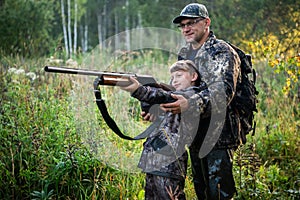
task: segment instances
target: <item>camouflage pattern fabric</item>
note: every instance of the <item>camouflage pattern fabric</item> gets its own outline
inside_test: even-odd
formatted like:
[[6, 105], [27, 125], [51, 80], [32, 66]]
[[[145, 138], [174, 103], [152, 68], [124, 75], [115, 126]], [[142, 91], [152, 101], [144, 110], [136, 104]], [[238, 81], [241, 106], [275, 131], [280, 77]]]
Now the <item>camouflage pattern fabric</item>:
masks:
[[154, 174], [147, 173], [146, 176], [145, 196], [145, 200], [175, 200], [173, 199], [180, 200], [184, 200], [186, 199], [184, 191], [184, 181], [167, 177], [154, 175]]
[[[198, 68], [203, 80], [208, 86], [211, 108], [210, 117], [206, 119], [206, 123], [200, 123], [200, 128], [201, 132], [193, 142], [190, 148], [190, 153], [192, 168], [194, 186], [198, 199], [207, 199], [212, 200], [227, 199], [231, 199], [236, 191], [232, 171], [232, 153], [228, 153], [237, 148], [241, 143], [241, 137], [239, 134], [240, 123], [233, 110], [229, 105], [234, 95], [238, 78], [240, 75], [240, 60], [237, 53], [226, 42], [217, 39], [211, 31], [208, 39], [198, 50], [193, 50], [189, 44], [181, 49], [179, 53], [178, 60], [185, 59], [193, 60]], [[202, 99], [201, 94], [195, 94], [188, 99], [190, 108], [197, 112], [202, 109], [202, 104], [198, 104], [198, 99]], [[207, 114], [202, 113], [203, 117]]]
[[204, 159], [199, 159], [198, 152], [190, 151], [192, 164], [193, 180], [196, 193], [199, 200], [220, 200], [231, 199], [236, 191], [234, 180], [232, 172], [233, 152], [232, 150], [220, 149], [213, 149]]
[[[205, 141], [206, 145], [221, 149], [226, 148], [236, 148], [241, 144], [241, 140], [238, 129], [239, 123], [235, 116], [235, 114], [232, 109], [228, 107], [234, 95], [238, 78], [240, 75], [240, 60], [237, 53], [232, 48], [232, 47], [225, 42], [216, 38], [211, 31], [209, 38], [196, 52], [194, 58], [189, 55], [193, 54], [190, 45], [182, 48], [179, 53], [179, 60], [184, 59], [189, 59], [194, 61], [202, 77], [202, 80], [207, 84], [210, 95], [213, 111], [215, 112], [211, 114], [214, 115], [216, 120], [212, 120], [210, 126], [213, 128], [209, 130], [207, 140]], [[203, 97], [199, 94], [196, 94], [189, 99], [189, 105], [193, 107], [194, 110], [202, 109], [202, 104], [198, 104], [198, 99]], [[223, 115], [224, 119], [222, 117], [216, 118]]]
[[[167, 112], [159, 126], [150, 134], [144, 144], [144, 146], [138, 167], [141, 168], [146, 174], [146, 188], [145, 186], [146, 199], [174, 199], [175, 195], [177, 199], [185, 199], [184, 188], [187, 166], [187, 162], [188, 156], [186, 150], [186, 146], [190, 146], [195, 136], [196, 136], [201, 114], [204, 110], [197, 109], [199, 111], [189, 110], [180, 114], [172, 114], [171, 112]], [[202, 82], [199, 87], [192, 87], [179, 91], [168, 92], [161, 89], [147, 86], [141, 86], [131, 95], [134, 97], [150, 104], [158, 104], [162, 103], [173, 102], [174, 100], [171, 96], [171, 94], [180, 94], [188, 98], [196, 93], [201, 95], [204, 98], [198, 99], [198, 104], [204, 104], [201, 109], [205, 109], [209, 99], [206, 84]]]
[[203, 105], [202, 110], [198, 109], [195, 113], [195, 110], [188, 110], [180, 114], [173, 114], [170, 112], [165, 113], [165, 116], [159, 126], [150, 134], [145, 142], [141, 158], [138, 166], [146, 173], [157, 171], [169, 174], [170, 176], [185, 177], [185, 169], [183, 166], [181, 171], [173, 171], [169, 169], [169, 165], [180, 158], [186, 151], [185, 147], [190, 145], [197, 133], [201, 112], [204, 112], [209, 100], [206, 84], [199, 87], [193, 87], [180, 91], [167, 92], [161, 89], [147, 86], [141, 86], [131, 95], [141, 101], [143, 101], [152, 104], [157, 104], [170, 102], [174, 101], [170, 94], [180, 94], [188, 98], [196, 93], [203, 97], [198, 99], [198, 103]]

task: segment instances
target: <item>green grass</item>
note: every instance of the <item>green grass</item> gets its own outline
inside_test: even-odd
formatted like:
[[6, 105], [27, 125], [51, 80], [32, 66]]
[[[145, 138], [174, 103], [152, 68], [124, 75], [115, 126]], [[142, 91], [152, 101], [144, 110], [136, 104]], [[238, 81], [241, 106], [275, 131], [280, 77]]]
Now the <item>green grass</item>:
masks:
[[[0, 115], [1, 124], [0, 131], [0, 196], [6, 199], [143, 199], [144, 176], [136, 167], [142, 147], [142, 141], [131, 142], [120, 139], [114, 135], [104, 122], [95, 105], [92, 87], [93, 78], [86, 79], [68, 75], [45, 74], [42, 70], [46, 59], [32, 60], [25, 61], [20, 58], [1, 57], [0, 84], [1, 88]], [[282, 75], [273, 73], [271, 68], [261, 64], [256, 66], [258, 74], [259, 100], [259, 111], [256, 116], [257, 127], [255, 136], [248, 136], [248, 142], [237, 151], [235, 157], [234, 173], [238, 191], [237, 199], [297, 199], [299, 195], [300, 180], [299, 99], [297, 95], [284, 96], [281, 91], [286, 78]], [[116, 88], [103, 87], [104, 97], [110, 112], [125, 133], [131, 136], [135, 136], [148, 125], [140, 119], [139, 103], [131, 98], [128, 94]], [[160, 55], [156, 61], [150, 51], [140, 59], [130, 58], [123, 66], [131, 65], [130, 72], [147, 64], [158, 71], [159, 80], [166, 82], [168, 78], [161, 75], [167, 73], [166, 66], [175, 61], [173, 57], [166, 58]], [[196, 199], [192, 184], [189, 167], [189, 175], [186, 182], [186, 192], [188, 199]], [[25, 73], [7, 72], [13, 68], [24, 69]], [[29, 77], [28, 72], [34, 72], [36, 76], [34, 80]], [[156, 63], [168, 63], [164, 65], [156, 65]]]

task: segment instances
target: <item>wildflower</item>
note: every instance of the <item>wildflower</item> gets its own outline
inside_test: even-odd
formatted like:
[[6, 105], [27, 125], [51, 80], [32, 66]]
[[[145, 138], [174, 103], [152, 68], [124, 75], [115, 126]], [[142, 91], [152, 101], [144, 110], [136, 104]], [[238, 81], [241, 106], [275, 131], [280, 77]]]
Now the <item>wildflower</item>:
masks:
[[11, 74], [16, 72], [14, 71], [18, 71], [17, 70], [16, 68], [9, 68], [8, 70], [9, 71], [7, 72]]
[[30, 72], [26, 73], [26, 76], [32, 81], [34, 81], [37, 77], [35, 73], [33, 72]]
[[24, 75], [25, 74], [25, 70], [23, 69], [19, 69], [14, 72], [14, 73], [18, 75]]
[[77, 67], [78, 65], [78, 63], [72, 59], [68, 59], [66, 62], [66, 63], [68, 66]]

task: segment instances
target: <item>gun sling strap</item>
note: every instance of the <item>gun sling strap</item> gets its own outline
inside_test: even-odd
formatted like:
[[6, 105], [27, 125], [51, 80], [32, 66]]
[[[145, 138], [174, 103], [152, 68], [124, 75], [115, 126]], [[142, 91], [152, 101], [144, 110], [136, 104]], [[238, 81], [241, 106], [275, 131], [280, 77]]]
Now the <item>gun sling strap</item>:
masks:
[[102, 98], [100, 87], [99, 87], [103, 81], [102, 81], [100, 77], [98, 78], [96, 78], [94, 82], [94, 92], [96, 99], [96, 103], [100, 112], [108, 126], [117, 134], [120, 138], [128, 140], [138, 140], [146, 138], [160, 123], [161, 122], [161, 118], [158, 117], [146, 130], [137, 136], [135, 137], [131, 137], [123, 134], [120, 130], [116, 123], [110, 116], [107, 110], [107, 108], [105, 102]]

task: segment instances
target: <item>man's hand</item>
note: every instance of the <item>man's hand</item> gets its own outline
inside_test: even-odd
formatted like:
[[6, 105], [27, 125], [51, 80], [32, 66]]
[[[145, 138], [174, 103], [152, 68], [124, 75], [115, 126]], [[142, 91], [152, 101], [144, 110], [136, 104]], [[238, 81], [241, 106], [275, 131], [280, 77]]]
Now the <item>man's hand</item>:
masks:
[[141, 115], [145, 121], [150, 121], [151, 122], [155, 121], [156, 117], [154, 114], [144, 112], [143, 110], [141, 113]]
[[175, 114], [181, 113], [187, 110], [189, 106], [188, 101], [184, 96], [180, 95], [171, 94], [174, 99], [178, 99], [175, 102], [171, 103], [161, 104], [160, 107], [164, 112], [173, 112], [171, 113]]

